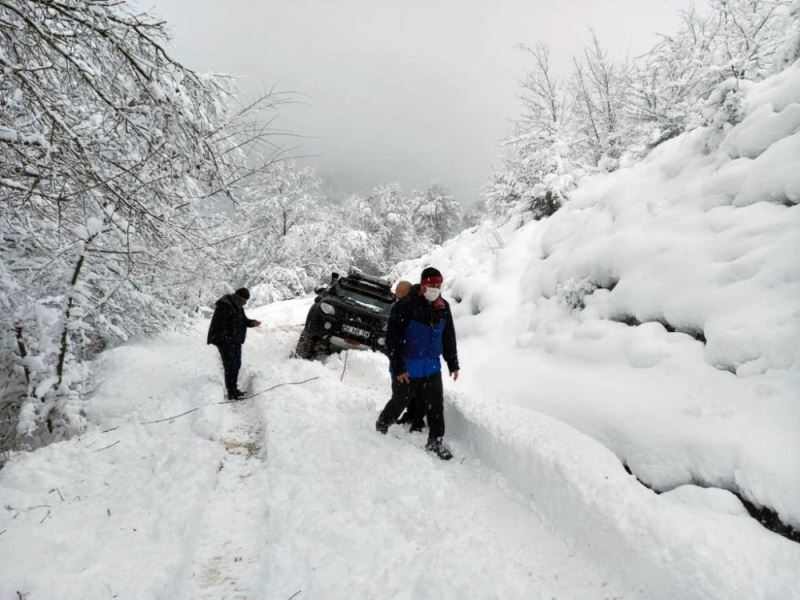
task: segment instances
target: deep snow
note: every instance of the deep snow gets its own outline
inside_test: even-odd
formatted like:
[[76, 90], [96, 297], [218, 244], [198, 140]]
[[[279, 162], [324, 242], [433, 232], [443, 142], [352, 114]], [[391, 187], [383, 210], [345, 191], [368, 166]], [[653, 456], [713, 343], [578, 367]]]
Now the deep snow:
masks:
[[[0, 474], [0, 492], [5, 509], [0, 516], [0, 597], [52, 598], [290, 598], [407, 598], [797, 598], [800, 547], [762, 528], [741, 512], [737, 500], [690, 492], [658, 496], [639, 485], [610, 452], [590, 438], [549, 417], [462, 392], [462, 381], [446, 384], [448, 435], [457, 457], [446, 464], [423, 451], [424, 437], [394, 426], [387, 437], [374, 432], [374, 419], [388, 397], [387, 360], [379, 354], [355, 352], [316, 363], [289, 358], [310, 300], [304, 298], [250, 311], [266, 325], [248, 334], [242, 379], [254, 391], [282, 382], [320, 378], [303, 385], [281, 387], [257, 399], [231, 405], [211, 406], [172, 421], [144, 426], [136, 423], [172, 415], [222, 399], [221, 372], [214, 350], [203, 345], [205, 321], [187, 335], [174, 334], [105, 353], [94, 369], [103, 376], [89, 404], [89, 418], [98, 425], [79, 438], [14, 456]], [[461, 356], [467, 373], [480, 359], [465, 345]]]
[[175, 420], [144, 426], [136, 422], [178, 414], [192, 407], [223, 399], [219, 362], [212, 348], [203, 346], [205, 322], [189, 336], [172, 335], [105, 353], [95, 368], [103, 377], [89, 406], [89, 418], [98, 425], [79, 438], [15, 456], [0, 474], [0, 493], [5, 510], [0, 515], [0, 597], [54, 598], [264, 598], [285, 600], [300, 590], [299, 598], [464, 598], [638, 597], [620, 577], [595, 566], [545, 525], [523, 496], [509, 488], [501, 477], [472, 458], [445, 464], [422, 451], [423, 437], [399, 432], [383, 438], [373, 430], [376, 412], [386, 399], [388, 380], [382, 355], [351, 355], [343, 383], [339, 381], [343, 364], [338, 356], [324, 364], [289, 359], [308, 301], [280, 304], [252, 313], [270, 324], [249, 334], [242, 379], [255, 391], [282, 382], [321, 378], [306, 385], [282, 387], [256, 400], [206, 408]]
[[[800, 267], [800, 119], [800, 63], [757, 85], [742, 85], [744, 119], [719, 131], [699, 129], [665, 143], [636, 165], [584, 180], [567, 205], [546, 221], [474, 228], [422, 259], [402, 265], [396, 274], [415, 280], [423, 265], [434, 264], [445, 274], [444, 296], [453, 301], [463, 377], [446, 385], [446, 419], [456, 459], [446, 464], [422, 451], [423, 439], [394, 426], [387, 437], [376, 434], [373, 422], [388, 396], [387, 360], [379, 354], [352, 353], [319, 363], [290, 359], [310, 299], [274, 304], [252, 312], [267, 325], [249, 336], [243, 376], [252, 390], [318, 376], [307, 384], [283, 387], [245, 403], [209, 406], [170, 422], [139, 424], [222, 400], [220, 361], [204, 343], [204, 321], [188, 334], [173, 334], [106, 352], [94, 364], [99, 385], [86, 406], [91, 429], [78, 438], [12, 457], [0, 474], [0, 597], [25, 598], [496, 598], [800, 598], [800, 546], [762, 528], [725, 487], [774, 510], [787, 522], [800, 527], [800, 351]], [[640, 479], [666, 493], [657, 495], [626, 472], [623, 463]]]
[[522, 224], [516, 220], [498, 228], [488, 223], [465, 232], [424, 258], [401, 265], [395, 275], [415, 280], [423, 266], [434, 265], [445, 274], [444, 295], [451, 299], [461, 346], [472, 359], [463, 372], [463, 390], [499, 406], [513, 405], [546, 413], [567, 422], [610, 448], [639, 478], [660, 491], [691, 484], [732, 489], [756, 505], [771, 508], [787, 523], [800, 530], [800, 262], [800, 61], [782, 73], [757, 84], [742, 83], [744, 119], [719, 131], [701, 128], [664, 143], [639, 164], [584, 180], [564, 207], [547, 220]]

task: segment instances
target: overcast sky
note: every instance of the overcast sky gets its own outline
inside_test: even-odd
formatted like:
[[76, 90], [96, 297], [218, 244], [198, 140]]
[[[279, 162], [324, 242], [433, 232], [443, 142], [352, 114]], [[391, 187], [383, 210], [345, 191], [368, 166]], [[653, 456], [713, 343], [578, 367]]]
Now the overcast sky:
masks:
[[172, 32], [175, 56], [196, 70], [232, 73], [240, 77], [242, 90], [251, 95], [271, 86], [303, 93], [303, 103], [283, 108], [277, 125], [311, 138], [290, 140], [327, 181], [328, 188], [339, 193], [367, 191], [378, 183], [397, 181], [406, 189], [426, 187], [434, 182], [446, 185], [467, 205], [477, 200], [499, 155], [498, 141], [511, 132], [510, 120], [518, 114], [517, 87], [526, 67], [526, 56], [514, 46], [519, 43], [549, 43], [556, 68], [567, 71], [572, 55], [580, 52], [593, 28], [612, 55], [639, 54], [654, 44], [657, 32], [669, 33], [678, 27], [678, 10], [690, 5], [687, 0], [145, 0], [141, 2], [166, 19]]

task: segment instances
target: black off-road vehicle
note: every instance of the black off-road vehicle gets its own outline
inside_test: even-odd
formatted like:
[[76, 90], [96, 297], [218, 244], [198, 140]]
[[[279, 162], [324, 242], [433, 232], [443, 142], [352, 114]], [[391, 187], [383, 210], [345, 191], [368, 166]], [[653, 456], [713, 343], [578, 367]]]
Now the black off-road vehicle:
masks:
[[320, 354], [329, 354], [344, 349], [368, 349], [386, 352], [386, 333], [390, 310], [395, 298], [388, 281], [351, 269], [347, 276], [341, 278], [338, 273], [332, 273], [330, 285], [315, 289], [317, 296], [309, 312], [295, 352], [298, 357], [309, 359]]

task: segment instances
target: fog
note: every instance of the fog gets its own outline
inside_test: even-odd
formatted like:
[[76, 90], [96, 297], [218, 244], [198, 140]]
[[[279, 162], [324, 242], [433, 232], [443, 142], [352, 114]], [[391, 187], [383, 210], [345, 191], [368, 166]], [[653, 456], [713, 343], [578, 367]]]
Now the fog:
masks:
[[269, 88], [297, 92], [295, 104], [283, 107], [276, 125], [300, 135], [281, 140], [325, 178], [328, 191], [334, 195], [367, 191], [379, 182], [398, 182], [406, 189], [423, 188], [435, 182], [448, 186], [465, 205], [477, 200], [500, 153], [499, 141], [511, 132], [510, 120], [519, 113], [518, 84], [526, 67], [526, 57], [516, 44], [549, 43], [555, 68], [567, 73], [572, 56], [580, 53], [594, 30], [613, 57], [635, 56], [653, 46], [657, 32], [669, 33], [678, 26], [678, 10], [687, 6], [685, 0], [567, 0], [555, 1], [485, 0], [152, 0], [143, 4], [166, 19], [172, 32], [175, 57], [197, 70], [235, 73], [244, 92], [251, 96]]

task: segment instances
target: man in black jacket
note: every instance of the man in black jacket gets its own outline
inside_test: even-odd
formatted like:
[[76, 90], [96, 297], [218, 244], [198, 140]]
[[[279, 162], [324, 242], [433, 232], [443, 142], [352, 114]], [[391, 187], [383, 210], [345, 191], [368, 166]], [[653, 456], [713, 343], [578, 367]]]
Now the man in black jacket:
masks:
[[[398, 418], [397, 424], [410, 424], [410, 431], [422, 431], [425, 426], [425, 408], [420, 398], [411, 397], [404, 413]], [[397, 283], [395, 290], [396, 301], [400, 301], [408, 295], [413, 285], [408, 281], [402, 280]], [[391, 372], [391, 365], [390, 367], [390, 375], [392, 396], [401, 396], [406, 394], [406, 386], [397, 380], [395, 374]]]
[[210, 324], [206, 343], [216, 345], [220, 353], [224, 369], [225, 383], [229, 399], [239, 399], [245, 394], [237, 388], [238, 375], [241, 365], [241, 347], [245, 340], [247, 328], [260, 326], [260, 321], [248, 318], [245, 314], [243, 308], [250, 296], [249, 289], [240, 287], [234, 294], [226, 294], [218, 300]]
[[443, 279], [441, 273], [433, 267], [427, 267], [422, 271], [420, 284], [413, 286], [407, 296], [392, 307], [387, 334], [387, 346], [390, 362], [390, 371], [397, 381], [402, 392], [394, 394], [381, 413], [376, 424], [376, 430], [385, 434], [405, 408], [414, 400], [423, 402], [428, 423], [429, 433], [426, 449], [447, 460], [453, 456], [441, 441], [445, 432], [440, 354], [445, 358], [452, 379], [457, 380], [459, 372], [455, 330], [449, 304], [439, 295]]

